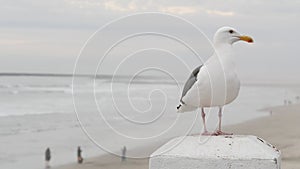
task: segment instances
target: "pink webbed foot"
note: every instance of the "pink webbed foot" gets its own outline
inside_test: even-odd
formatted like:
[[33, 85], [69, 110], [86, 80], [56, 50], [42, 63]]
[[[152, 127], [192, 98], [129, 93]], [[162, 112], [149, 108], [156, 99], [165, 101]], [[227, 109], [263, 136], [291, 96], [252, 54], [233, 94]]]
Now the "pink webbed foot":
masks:
[[200, 135], [207, 136], [212, 136], [216, 134], [211, 132], [205, 131]]
[[191, 136], [215, 136], [215, 134], [216, 133], [212, 132], [204, 131], [206, 132], [198, 133], [191, 134]]
[[216, 135], [214, 136], [225, 135], [233, 135], [233, 133], [227, 133], [220, 130], [218, 130], [212, 134]]

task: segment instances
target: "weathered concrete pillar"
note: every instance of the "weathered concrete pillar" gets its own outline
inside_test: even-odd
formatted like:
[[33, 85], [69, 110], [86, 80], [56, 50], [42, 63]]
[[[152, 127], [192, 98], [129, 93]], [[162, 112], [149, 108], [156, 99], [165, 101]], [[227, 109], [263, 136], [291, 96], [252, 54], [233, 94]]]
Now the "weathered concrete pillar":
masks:
[[261, 139], [255, 136], [235, 136], [196, 136], [178, 137], [168, 142], [153, 153], [150, 158], [149, 168], [152, 169], [281, 169], [281, 153], [273, 146]]

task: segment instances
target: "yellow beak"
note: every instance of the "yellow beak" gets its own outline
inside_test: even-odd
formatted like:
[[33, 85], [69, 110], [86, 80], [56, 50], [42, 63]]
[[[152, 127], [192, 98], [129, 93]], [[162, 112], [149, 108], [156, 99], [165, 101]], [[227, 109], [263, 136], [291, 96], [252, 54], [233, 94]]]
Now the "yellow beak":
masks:
[[249, 43], [253, 43], [253, 39], [251, 37], [247, 36], [239, 36], [239, 39], [245, 41]]

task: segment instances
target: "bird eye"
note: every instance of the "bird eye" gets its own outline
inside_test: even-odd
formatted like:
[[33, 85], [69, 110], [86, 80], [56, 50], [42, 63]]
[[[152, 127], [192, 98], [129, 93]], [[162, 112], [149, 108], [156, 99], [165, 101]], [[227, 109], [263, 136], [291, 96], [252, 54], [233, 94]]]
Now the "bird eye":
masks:
[[229, 30], [229, 32], [231, 35], [234, 31], [233, 30]]

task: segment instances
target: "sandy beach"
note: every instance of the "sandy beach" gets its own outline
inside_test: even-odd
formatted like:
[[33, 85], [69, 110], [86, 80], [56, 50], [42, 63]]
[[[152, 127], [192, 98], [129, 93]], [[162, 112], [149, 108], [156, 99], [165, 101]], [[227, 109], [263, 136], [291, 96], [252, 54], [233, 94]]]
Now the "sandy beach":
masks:
[[[225, 130], [234, 132], [234, 134], [247, 135], [255, 135], [260, 137], [264, 139], [274, 145], [281, 150], [283, 156], [282, 161], [282, 169], [296, 169], [300, 168], [300, 132], [299, 128], [298, 119], [300, 119], [300, 103], [295, 105], [283, 106], [279, 106], [263, 109], [263, 111], [268, 111], [273, 113], [269, 116], [248, 121], [241, 124], [234, 125], [225, 127]], [[119, 157], [111, 155], [103, 155], [95, 158], [85, 159], [84, 163], [80, 165], [75, 163], [61, 166], [54, 169], [118, 169], [116, 168], [125, 169], [148, 169], [148, 159], [128, 159], [123, 163]], [[150, 152], [155, 150], [159, 145], [164, 144], [159, 142], [142, 148], [134, 150], [139, 151], [141, 150]]]
[[272, 107], [264, 109], [265, 111], [272, 112], [271, 116], [261, 118], [249, 121], [245, 123], [237, 125], [227, 127], [227, 131], [228, 130], [232, 131], [237, 134], [254, 135], [258, 136], [264, 139], [278, 148], [282, 153], [282, 169], [300, 169], [300, 131], [299, 127], [300, 111], [300, 104], [296, 104], [294, 105], [284, 106], [280, 106]]

